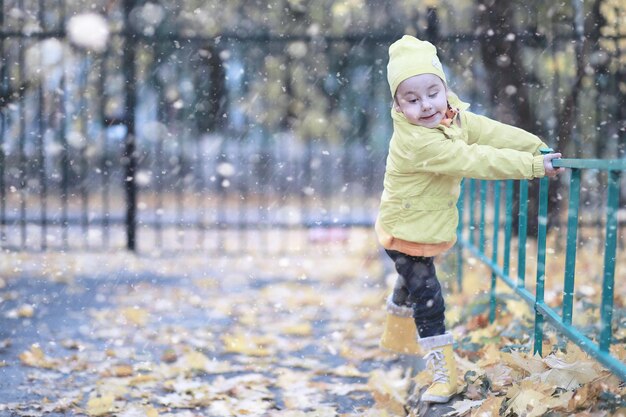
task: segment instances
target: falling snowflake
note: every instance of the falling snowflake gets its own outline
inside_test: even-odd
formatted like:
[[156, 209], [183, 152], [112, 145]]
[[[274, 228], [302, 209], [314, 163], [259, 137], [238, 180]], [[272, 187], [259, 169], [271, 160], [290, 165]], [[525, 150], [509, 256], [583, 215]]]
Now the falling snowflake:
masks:
[[81, 48], [98, 52], [103, 52], [106, 48], [110, 33], [107, 21], [101, 15], [93, 13], [87, 13], [74, 16], [67, 22], [67, 33], [72, 43]]

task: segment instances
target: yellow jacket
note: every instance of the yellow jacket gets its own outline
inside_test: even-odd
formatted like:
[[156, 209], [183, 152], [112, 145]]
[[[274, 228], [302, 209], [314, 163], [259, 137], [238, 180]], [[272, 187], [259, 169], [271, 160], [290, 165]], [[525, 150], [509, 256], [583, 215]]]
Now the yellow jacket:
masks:
[[414, 256], [434, 256], [451, 247], [456, 240], [456, 230], [458, 222], [457, 202], [460, 192], [460, 183], [463, 177], [482, 179], [531, 179], [545, 176], [543, 157], [538, 150], [547, 147], [538, 137], [523, 130], [467, 111], [461, 111], [451, 127], [441, 125], [436, 128], [428, 128], [410, 124], [402, 114], [391, 109], [394, 131], [390, 142], [379, 212], [376, 224], [377, 235], [382, 246], [388, 249], [398, 250]]

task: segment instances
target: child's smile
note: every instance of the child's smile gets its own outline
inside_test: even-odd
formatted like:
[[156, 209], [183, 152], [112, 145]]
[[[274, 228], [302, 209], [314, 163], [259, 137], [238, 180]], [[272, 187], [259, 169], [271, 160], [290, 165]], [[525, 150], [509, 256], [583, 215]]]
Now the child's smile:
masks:
[[445, 85], [439, 77], [433, 74], [421, 74], [404, 80], [398, 87], [394, 102], [394, 106], [397, 111], [403, 113], [409, 122], [416, 125], [432, 128], [438, 126], [444, 116], [447, 109], [447, 90]]

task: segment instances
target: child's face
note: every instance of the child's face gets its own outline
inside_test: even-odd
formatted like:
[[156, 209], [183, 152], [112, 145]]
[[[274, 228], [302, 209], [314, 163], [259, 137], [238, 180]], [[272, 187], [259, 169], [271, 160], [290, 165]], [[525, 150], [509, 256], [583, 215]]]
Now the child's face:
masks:
[[438, 126], [444, 117], [447, 110], [447, 92], [446, 87], [441, 79], [437, 76], [433, 74], [422, 74], [408, 78], [400, 83], [396, 91], [394, 103], [394, 108], [403, 114], [411, 124], [432, 128]]

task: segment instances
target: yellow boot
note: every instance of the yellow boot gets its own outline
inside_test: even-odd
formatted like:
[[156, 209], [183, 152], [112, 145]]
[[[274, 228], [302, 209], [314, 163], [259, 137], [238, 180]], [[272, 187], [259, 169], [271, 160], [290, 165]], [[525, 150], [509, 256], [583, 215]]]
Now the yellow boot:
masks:
[[421, 400], [425, 402], [444, 403], [448, 402], [457, 392], [457, 371], [453, 348], [453, 338], [449, 332], [444, 334], [420, 339], [420, 346], [429, 353], [423, 358], [427, 361], [427, 366], [431, 366], [433, 373], [433, 381], [429, 388], [421, 395]]
[[417, 340], [417, 332], [415, 323], [412, 317], [413, 311], [411, 307], [397, 305], [392, 300], [391, 294], [387, 301], [387, 314], [382, 337], [380, 343], [381, 348], [395, 352], [404, 354], [417, 355], [423, 355]]

